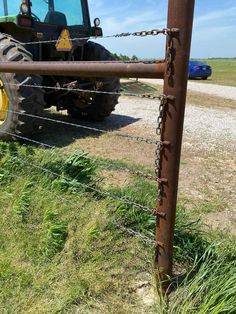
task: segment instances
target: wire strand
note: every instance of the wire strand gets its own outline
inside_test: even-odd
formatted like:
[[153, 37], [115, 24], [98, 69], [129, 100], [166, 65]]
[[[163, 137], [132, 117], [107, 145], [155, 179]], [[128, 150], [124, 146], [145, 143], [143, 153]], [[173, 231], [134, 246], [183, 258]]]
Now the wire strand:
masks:
[[[71, 41], [83, 41], [91, 39], [96, 39], [94, 40], [100, 39], [119, 38], [131, 37], [131, 36], [135, 37], [154, 36], [161, 34], [167, 35], [171, 30], [167, 28], [162, 28], [164, 29], [155, 29], [146, 31], [128, 32], [113, 34], [112, 35], [98, 36], [82, 37], [70, 38]], [[27, 42], [18, 42], [21, 44], [25, 46], [28, 45], [38, 44], [42, 44], [57, 43], [58, 41], [58, 39], [54, 39], [50, 40], [35, 41]]]
[[140, 136], [135, 136], [125, 133], [123, 133], [119, 131], [110, 131], [93, 127], [89, 126], [82, 125], [55, 119], [50, 118], [31, 114], [26, 113], [22, 111], [5, 110], [1, 110], [1, 112], [8, 112], [16, 114], [30, 117], [47, 121], [64, 125], [71, 126], [76, 128], [80, 128], [100, 133], [112, 135], [116, 136], [130, 140], [139, 142], [143, 142], [147, 144], [152, 144], [156, 145], [159, 141], [153, 139], [145, 138], [144, 138]]
[[[129, 168], [117, 165], [107, 161], [101, 160], [97, 159], [99, 158], [89, 156], [87, 152], [83, 151], [83, 153], [87, 154], [85, 157], [90, 160], [105, 167], [121, 171], [145, 178], [146, 179], [151, 180], [156, 182], [157, 180], [156, 176], [152, 175], [153, 174], [143, 172], [138, 170], [134, 170]], [[41, 142], [22, 136], [15, 134], [10, 133], [8, 132], [4, 132], [4, 133], [22, 140], [38, 145], [39, 147], [43, 147], [55, 150], [60, 148], [59, 147]], [[67, 154], [72, 154], [76, 153], [76, 149], [75, 151], [68, 151]], [[0, 131], [1, 134], [4, 131]]]
[[[152, 209], [148, 207], [137, 203], [125, 198], [122, 198], [112, 193], [106, 191], [102, 191], [97, 188], [88, 185], [77, 181], [76, 184], [77, 184], [83, 188], [87, 189], [91, 191], [99, 194], [103, 196], [108, 197], [115, 200], [119, 201], [128, 205], [134, 206], [136, 208], [144, 210], [144, 211], [149, 213], [153, 213], [153, 209]], [[31, 166], [37, 169], [41, 170], [46, 173], [48, 173], [58, 178], [62, 178], [62, 176], [55, 172], [37, 165], [31, 164]], [[63, 178], [67, 180], [73, 183], [70, 178], [66, 177]], [[9, 134], [8, 132], [0, 131], [0, 133], [5, 133]], [[21, 157], [22, 162], [26, 164], [28, 163], [26, 162], [25, 162]], [[19, 159], [18, 157], [15, 158]]]
[[[146, 236], [139, 232], [134, 230], [135, 229], [128, 228], [115, 221], [110, 222], [117, 228], [120, 229], [121, 232], [126, 233], [130, 236], [136, 237], [143, 241], [145, 244], [150, 245], [155, 245], [155, 241]], [[54, 192], [43, 187], [39, 186], [37, 186], [37, 189], [41, 190], [41, 191], [49, 193], [54, 196], [61, 201], [64, 201], [72, 205], [76, 208], [82, 209], [84, 206], [86, 202], [85, 200], [83, 203], [84, 204], [81, 204], [81, 200], [80, 198], [80, 202], [76, 203], [60, 195], [58, 195]], [[8, 173], [7, 175], [13, 178], [19, 179], [20, 177], [17, 175]], [[1, 151], [0, 154], [0, 155], [4, 155]]]
[[23, 87], [38, 88], [54, 90], [61, 90], [71, 92], [69, 91], [75, 92], [79, 92], [97, 94], [104, 94], [118, 96], [136, 97], [139, 98], [156, 99], [161, 100], [163, 96], [164, 95], [156, 95], [153, 93], [146, 93], [142, 94], [123, 92], [112, 92], [96, 90], [89, 90], [77, 88], [62, 87], [58, 86], [53, 87], [41, 85], [20, 84], [18, 84], [10, 83], [6, 83], [4, 84], [10, 86]]

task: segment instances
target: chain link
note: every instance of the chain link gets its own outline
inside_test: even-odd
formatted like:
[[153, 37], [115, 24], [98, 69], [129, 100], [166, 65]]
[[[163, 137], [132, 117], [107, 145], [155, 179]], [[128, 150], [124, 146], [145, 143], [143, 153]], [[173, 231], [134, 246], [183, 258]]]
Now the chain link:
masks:
[[167, 97], [166, 95], [162, 95], [160, 101], [161, 99], [159, 107], [159, 115], [157, 119], [157, 125], [156, 132], [157, 136], [161, 137], [161, 130], [163, 122], [165, 108], [167, 101]]
[[[155, 166], [155, 172], [159, 186], [157, 198], [159, 202], [161, 202], [163, 197], [164, 191], [164, 182], [162, 178], [160, 178], [161, 164], [161, 154], [163, 147], [164, 144], [163, 139], [161, 135], [161, 131], [163, 126], [163, 120], [164, 118], [166, 105], [168, 104], [168, 98], [173, 98], [170, 96], [163, 95], [161, 99], [160, 105], [159, 108], [159, 115], [157, 120], [157, 124], [156, 133], [160, 140], [157, 143], [156, 150], [155, 155], [156, 153]], [[169, 81], [169, 84], [172, 85], [173, 66], [174, 56], [174, 44], [173, 39], [174, 33], [180, 32], [179, 31], [179, 29], [172, 29], [170, 30], [166, 29], [167, 40], [166, 61], [167, 66], [166, 73], [167, 76]]]
[[[91, 39], [97, 39], [101, 38], [102, 39], [115, 38], [128, 37], [132, 36], [137, 37], [154, 36], [158, 36], [160, 34], [166, 35], [175, 30], [176, 29], [172, 29], [164, 28], [163, 29], [159, 29], [147, 30], [132, 32], [127, 32], [109, 35], [103, 36], [99, 36], [81, 37], [71, 38], [71, 41], [83, 41]], [[57, 43], [58, 41], [58, 39], [54, 39], [50, 40], [34, 41], [23, 43], [25, 42], [20, 42], [22, 45], [27, 46], [25, 45], [42, 44]]]
[[171, 79], [173, 73], [173, 69], [174, 53], [173, 33], [168, 33], [167, 36], [167, 43], [166, 58], [167, 68], [166, 73], [168, 78]]
[[151, 36], [156, 36], [160, 34], [164, 34], [166, 35], [167, 30], [165, 27], [164, 29], [160, 29], [146, 30], [141, 31], [131, 32], [122, 33], [114, 35], [114, 37], [123, 37], [136, 36], [140, 37]]
[[161, 152], [163, 148], [163, 144], [161, 136], [161, 132], [163, 124], [163, 121], [165, 113], [165, 109], [168, 101], [168, 97], [165, 95], [163, 95], [163, 96], [160, 103], [159, 110], [159, 115], [157, 119], [157, 124], [156, 133], [159, 138], [159, 140], [156, 145], [155, 157], [155, 172], [158, 183], [159, 188], [158, 189], [158, 193], [157, 197], [158, 201], [161, 201], [163, 194], [163, 183], [160, 179], [161, 161]]

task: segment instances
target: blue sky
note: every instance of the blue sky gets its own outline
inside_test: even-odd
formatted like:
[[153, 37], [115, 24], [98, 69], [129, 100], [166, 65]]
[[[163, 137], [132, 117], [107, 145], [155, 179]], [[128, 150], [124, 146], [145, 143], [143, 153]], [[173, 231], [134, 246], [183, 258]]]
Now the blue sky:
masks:
[[[191, 56], [193, 58], [226, 57], [236, 57], [236, 0], [196, 0], [195, 14]], [[90, 8], [91, 21], [96, 17], [101, 17], [101, 25], [104, 31], [104, 35], [123, 32], [129, 32], [163, 27], [166, 26], [167, 4], [168, 0], [88, 0]], [[155, 37], [151, 37], [143, 39], [137, 38], [113, 39], [106, 40], [102, 39], [98, 41], [103, 44], [110, 50], [114, 52], [126, 54], [130, 56], [134, 54], [142, 58], [164, 57], [164, 39], [161, 35], [159, 38]]]

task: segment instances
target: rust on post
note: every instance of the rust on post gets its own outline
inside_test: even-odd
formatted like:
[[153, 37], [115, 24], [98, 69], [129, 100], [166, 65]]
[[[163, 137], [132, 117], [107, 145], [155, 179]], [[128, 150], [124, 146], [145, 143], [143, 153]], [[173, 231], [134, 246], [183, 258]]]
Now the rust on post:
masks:
[[172, 274], [173, 260], [173, 245], [177, 198], [178, 183], [181, 149], [183, 126], [185, 109], [189, 60], [192, 30], [193, 17], [195, 0], [169, 0], [168, 17], [167, 28], [178, 28], [180, 32], [167, 35], [167, 56], [166, 54], [167, 69], [164, 78], [164, 96], [173, 95], [172, 99], [167, 97], [165, 110], [161, 132], [161, 142], [170, 142], [170, 145], [163, 148], [160, 153], [160, 178], [165, 178], [169, 181], [162, 183], [160, 187], [161, 195], [158, 200], [157, 211], [166, 214], [161, 216], [157, 217], [156, 241], [157, 245], [156, 254], [156, 265], [159, 271], [161, 280], [168, 280]]
[[24, 74], [24, 73], [31, 74], [45, 75], [68, 76], [93, 77], [110, 77], [135, 78], [164, 78], [164, 75], [166, 67], [166, 63], [162, 61], [148, 63], [144, 62], [138, 62], [134, 63], [128, 62], [110, 62], [112, 61], [104, 62], [83, 62], [79, 61], [75, 62], [66, 62], [60, 61], [62, 62], [0, 62], [0, 72]]

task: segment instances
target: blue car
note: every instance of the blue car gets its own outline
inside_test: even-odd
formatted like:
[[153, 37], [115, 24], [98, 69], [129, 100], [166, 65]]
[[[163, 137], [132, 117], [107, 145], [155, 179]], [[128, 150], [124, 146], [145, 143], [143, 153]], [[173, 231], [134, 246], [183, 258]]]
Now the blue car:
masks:
[[212, 75], [212, 68], [207, 64], [200, 61], [190, 61], [189, 64], [189, 78], [200, 78], [205, 80]]

